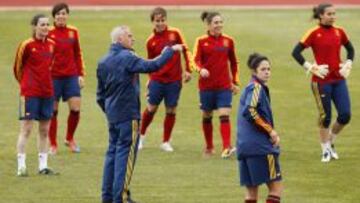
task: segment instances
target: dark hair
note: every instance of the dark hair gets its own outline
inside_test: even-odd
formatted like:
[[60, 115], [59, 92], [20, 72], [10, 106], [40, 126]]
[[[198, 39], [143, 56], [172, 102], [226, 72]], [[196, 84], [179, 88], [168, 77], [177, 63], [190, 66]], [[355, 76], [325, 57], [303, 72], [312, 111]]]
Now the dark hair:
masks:
[[206, 20], [207, 24], [210, 24], [211, 23], [213, 18], [216, 16], [221, 16], [219, 12], [215, 12], [206, 11], [202, 12], [202, 13], [200, 17], [203, 22], [205, 22]]
[[37, 14], [34, 16], [33, 17], [30, 23], [32, 26], [37, 26], [38, 22], [40, 18], [44, 18], [48, 17], [43, 14]]
[[252, 53], [249, 57], [247, 61], [247, 64], [249, 68], [255, 71], [261, 62], [265, 60], [268, 61], [269, 61], [267, 57], [262, 55], [258, 53]]
[[326, 9], [326, 8], [334, 6], [332, 4], [328, 3], [323, 3], [319, 4], [320, 5], [314, 7], [313, 10], [312, 20], [313, 19], [320, 19], [320, 15], [323, 14], [324, 14], [324, 13]]
[[156, 15], [160, 15], [164, 17], [167, 17], [167, 13], [165, 9], [161, 7], [158, 7], [154, 8], [150, 14], [150, 17], [151, 21], [154, 21], [154, 19]]
[[55, 5], [54, 4], [52, 11], [52, 16], [55, 17], [56, 13], [57, 13], [63, 9], [65, 9], [68, 15], [70, 12], [68, 4], [64, 3], [59, 3]]

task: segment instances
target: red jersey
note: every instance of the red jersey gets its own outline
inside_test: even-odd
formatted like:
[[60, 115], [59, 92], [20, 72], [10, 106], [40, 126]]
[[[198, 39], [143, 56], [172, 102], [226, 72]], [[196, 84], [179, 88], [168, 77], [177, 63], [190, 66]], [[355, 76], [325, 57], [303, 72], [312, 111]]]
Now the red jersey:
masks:
[[329, 74], [323, 79], [313, 75], [312, 80], [314, 82], [325, 82], [325, 83], [338, 81], [343, 79], [339, 72], [339, 65], [341, 62], [341, 46], [349, 42], [349, 40], [343, 29], [335, 26], [331, 26], [327, 27], [323, 26], [317, 26], [309, 30], [303, 37], [300, 42], [305, 48], [311, 47], [316, 61], [317, 65], [325, 64], [329, 65]]
[[[194, 50], [194, 54], [195, 56], [194, 61], [197, 67], [195, 68], [199, 71], [203, 68], [207, 69], [210, 74], [208, 78], [199, 77], [199, 90], [206, 90], [230, 89], [232, 84], [239, 85], [238, 66], [237, 67], [238, 62], [235, 53], [235, 49], [234, 42], [232, 38], [224, 34], [217, 37], [209, 35], [204, 35], [196, 39]], [[229, 68], [229, 62], [230, 64], [230, 71]]]
[[59, 27], [54, 26], [50, 28], [48, 36], [56, 42], [56, 45], [54, 63], [52, 69], [52, 76], [55, 78], [67, 77], [72, 76], [85, 76], [82, 54], [79, 41], [79, 35], [76, 27], [71, 26]]
[[[184, 44], [183, 55], [184, 55], [186, 71], [191, 73], [190, 62], [190, 57], [191, 59], [190, 53], [184, 39], [181, 34], [180, 30], [175, 28], [167, 27], [164, 31], [160, 32], [153, 31], [153, 32], [147, 40], [146, 46], [149, 59], [152, 59], [160, 55], [162, 50], [166, 46], [171, 46], [177, 44]], [[153, 80], [164, 83], [167, 83], [182, 80], [181, 54], [177, 51], [170, 60], [159, 70], [150, 74], [150, 79]]]
[[53, 85], [51, 75], [51, 66], [53, 62], [54, 50], [55, 43], [51, 39], [40, 40], [33, 38], [31, 38], [21, 42], [17, 50], [14, 66], [13, 68], [15, 77], [20, 84], [20, 90], [21, 96], [37, 97], [44, 98], [48, 98], [53, 96]]

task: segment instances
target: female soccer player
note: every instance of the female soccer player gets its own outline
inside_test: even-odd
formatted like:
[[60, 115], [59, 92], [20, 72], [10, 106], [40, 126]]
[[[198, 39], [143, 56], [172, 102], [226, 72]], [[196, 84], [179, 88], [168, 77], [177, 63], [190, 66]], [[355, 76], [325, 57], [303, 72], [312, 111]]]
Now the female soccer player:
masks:
[[64, 3], [59, 3], [54, 6], [52, 10], [52, 15], [54, 19], [54, 27], [51, 28], [48, 36], [56, 42], [55, 57], [52, 69], [52, 75], [55, 93], [54, 113], [51, 122], [49, 134], [50, 146], [50, 154], [57, 154], [57, 120], [58, 108], [60, 99], [67, 102], [70, 110], [67, 122], [67, 132], [65, 141], [65, 145], [69, 147], [70, 151], [77, 153], [80, 152], [80, 148], [75, 141], [74, 134], [79, 122], [80, 116], [80, 110], [81, 98], [80, 89], [84, 87], [84, 75], [85, 75], [81, 49], [80, 47], [78, 29], [72, 26], [66, 24], [70, 11], [68, 5]]
[[53, 87], [50, 70], [53, 61], [54, 47], [54, 41], [47, 39], [49, 23], [49, 19], [45, 15], [39, 14], [33, 17], [31, 21], [33, 32], [33, 36], [20, 44], [17, 51], [14, 66], [14, 75], [20, 86], [20, 103], [19, 107], [20, 119], [20, 131], [17, 143], [17, 157], [18, 165], [17, 176], [27, 176], [26, 163], [26, 153], [25, 147], [32, 130], [34, 120], [39, 121], [39, 137], [38, 141], [39, 161], [39, 174], [46, 175], [51, 175], [55, 173], [52, 170], [48, 168], [47, 161], [48, 156], [47, 151], [47, 138], [50, 120], [53, 112]]
[[[319, 132], [322, 151], [322, 162], [329, 162], [331, 158], [338, 159], [338, 155], [335, 150], [334, 143], [335, 139], [338, 134], [350, 120], [351, 115], [350, 104], [350, 100], [346, 80], [350, 73], [352, 66], [352, 62], [354, 58], [354, 49], [343, 29], [334, 25], [336, 19], [334, 6], [331, 4], [321, 4], [313, 9], [313, 18], [318, 20], [319, 24], [315, 27], [309, 30], [295, 47], [292, 54], [298, 63], [304, 67], [307, 71], [312, 73], [312, 82], [311, 86], [317, 105], [319, 112]], [[315, 60], [315, 62], [311, 63], [305, 60], [301, 52], [308, 47], [312, 48]], [[333, 101], [338, 114], [337, 119], [330, 128], [331, 120], [331, 101]], [[344, 46], [347, 52], [347, 60], [342, 63], [340, 58], [341, 46]]]
[[258, 196], [258, 186], [266, 182], [269, 192], [266, 203], [280, 203], [280, 198], [282, 189], [281, 176], [279, 161], [279, 138], [278, 134], [274, 129], [274, 124], [271, 110], [269, 89], [266, 84], [270, 78], [271, 74], [271, 66], [267, 57], [255, 53], [250, 55], [247, 64], [252, 73], [252, 78], [250, 82], [246, 87], [241, 95], [239, 107], [237, 125], [238, 129], [237, 134], [237, 153], [239, 162], [240, 176], [240, 184], [246, 187], [245, 203], [256, 203]]
[[[148, 127], [151, 123], [161, 101], [164, 100], [166, 111], [166, 115], [164, 121], [163, 143], [159, 146], [163, 151], [172, 152], [173, 148], [170, 143], [171, 133], [175, 124], [175, 118], [178, 101], [182, 85], [182, 74], [181, 53], [176, 53], [169, 62], [166, 63], [162, 69], [150, 74], [150, 80], [148, 84], [148, 96], [147, 94], [148, 103], [146, 108], [142, 115], [142, 119], [140, 132], [141, 136], [139, 145], [139, 149], [142, 149], [145, 139], [145, 134]], [[167, 26], [167, 14], [166, 10], [160, 7], [157, 7], [151, 12], [150, 17], [153, 27], [153, 32], [148, 39], [146, 46], [149, 59], [152, 59], [160, 55], [162, 50], [166, 46], [170, 46], [176, 44], [183, 44], [184, 48], [183, 53], [185, 61], [185, 66], [184, 81], [186, 82], [190, 81], [191, 77], [190, 60], [191, 57], [184, 39], [179, 29]]]
[[207, 34], [196, 39], [194, 49], [194, 61], [197, 67], [196, 68], [200, 75], [199, 80], [200, 98], [203, 121], [202, 119], [202, 125], [206, 143], [206, 147], [204, 151], [204, 155], [207, 156], [214, 154], [213, 137], [213, 131], [212, 118], [214, 110], [218, 110], [220, 121], [220, 128], [223, 144], [222, 158], [228, 158], [234, 153], [235, 149], [231, 145], [231, 129], [229, 116], [231, 111], [232, 93], [236, 94], [239, 90], [239, 83], [237, 61], [235, 53], [235, 46], [232, 38], [222, 33], [223, 25], [223, 19], [219, 12], [202, 12], [201, 17], [202, 21], [206, 23], [207, 27]]

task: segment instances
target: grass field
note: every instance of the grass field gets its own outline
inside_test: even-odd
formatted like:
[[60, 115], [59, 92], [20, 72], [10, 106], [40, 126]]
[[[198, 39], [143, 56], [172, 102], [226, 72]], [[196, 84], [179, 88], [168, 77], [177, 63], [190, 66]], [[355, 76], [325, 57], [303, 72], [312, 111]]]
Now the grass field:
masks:
[[[240, 61], [240, 74], [242, 87], [247, 83], [250, 74], [244, 63], [251, 52], [257, 51], [270, 57], [273, 67], [273, 76], [270, 85], [276, 127], [282, 138], [282, 149], [281, 162], [285, 188], [283, 196], [283, 203], [358, 203], [360, 198], [360, 152], [360, 121], [360, 90], [358, 54], [348, 84], [351, 92], [352, 110], [352, 124], [343, 131], [337, 142], [337, 148], [340, 156], [340, 160], [325, 164], [320, 163], [320, 147], [318, 141], [316, 124], [317, 118], [317, 111], [310, 89], [309, 78], [290, 56], [292, 48], [307, 29], [313, 26], [316, 22], [309, 22], [310, 10], [222, 10], [225, 21], [225, 32], [235, 38], [238, 57]], [[18, 99], [18, 88], [12, 73], [12, 67], [16, 48], [19, 42], [30, 36], [29, 20], [35, 12], [30, 12], [0, 11], [0, 189], [0, 203], [85, 203], [100, 202], [100, 193], [103, 161], [108, 139], [105, 117], [95, 103], [96, 79], [95, 74], [97, 60], [106, 52], [109, 46], [109, 33], [112, 27], [121, 24], [130, 25], [137, 41], [135, 47], [139, 55], [145, 56], [144, 43], [151, 30], [148, 11], [123, 11], [72, 11], [70, 22], [80, 29], [82, 47], [87, 68], [86, 87], [83, 92], [82, 118], [76, 136], [82, 148], [81, 154], [70, 154], [64, 146], [59, 147], [59, 154], [50, 158], [50, 166], [60, 171], [61, 175], [57, 177], [38, 177], [37, 172], [37, 153], [36, 146], [37, 128], [35, 128], [27, 148], [27, 161], [30, 178], [16, 178], [16, 144], [19, 127], [17, 119]], [[217, 155], [209, 159], [202, 158], [203, 138], [201, 128], [201, 115], [198, 107], [197, 74], [194, 74], [194, 80], [189, 84], [184, 85], [178, 110], [177, 122], [173, 134], [174, 153], [164, 153], [159, 150], [162, 134], [163, 108], [159, 111], [150, 128], [145, 148], [139, 155], [131, 186], [134, 199], [144, 203], [242, 203], [244, 189], [239, 187], [237, 163], [236, 159], [224, 160], [220, 158], [220, 139], [217, 119], [215, 119], [215, 140]], [[203, 34], [205, 29], [199, 18], [200, 10], [169, 11], [169, 24], [182, 30], [191, 48], [196, 37]], [[359, 50], [360, 38], [360, 10], [338, 10], [338, 24], [345, 28], [356, 49]], [[67, 107], [62, 103], [60, 111], [59, 141], [64, 140]], [[232, 129], [234, 143], [236, 129], [235, 125], [239, 94], [233, 98]], [[142, 76], [142, 99], [145, 104], [145, 84], [146, 76]], [[260, 202], [264, 202], [266, 191], [264, 186], [261, 191]], [[306, 57], [311, 60], [310, 51], [306, 51]]]

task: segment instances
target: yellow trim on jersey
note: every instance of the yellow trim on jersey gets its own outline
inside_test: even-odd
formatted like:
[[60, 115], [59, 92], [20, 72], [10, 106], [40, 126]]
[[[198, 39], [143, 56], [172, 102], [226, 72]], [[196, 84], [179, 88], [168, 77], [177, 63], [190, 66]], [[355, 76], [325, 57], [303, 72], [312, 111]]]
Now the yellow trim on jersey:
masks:
[[15, 78], [20, 82], [22, 75], [23, 63], [22, 65], [24, 52], [26, 48], [26, 47], [29, 43], [33, 42], [33, 38], [29, 38], [21, 43], [20, 44], [17, 51], [16, 56], [14, 68]]
[[208, 37], [207, 35], [203, 35], [201, 36], [197, 38], [196, 38], [193, 51], [193, 55], [192, 55], [193, 57], [192, 62], [193, 60], [193, 65], [192, 67], [194, 71], [199, 72], [202, 67], [199, 67], [198, 64], [196, 64], [195, 58], [198, 50], [199, 42], [199, 41]]
[[267, 156], [269, 168], [269, 177], [271, 180], [276, 178], [276, 174], [275, 161], [274, 155], [270, 154], [267, 155]]
[[303, 36], [300, 41], [302, 43], [304, 43], [307, 39], [315, 30], [319, 28], [318, 24], [317, 26], [314, 27], [308, 30]]
[[254, 88], [252, 98], [250, 105], [252, 107], [256, 107], [258, 103], [260, 91], [261, 89], [261, 85], [257, 83], [254, 83]]
[[319, 126], [322, 127], [323, 127], [323, 123], [326, 117], [326, 113], [325, 113], [321, 98], [321, 97], [318, 84], [317, 82], [312, 82], [312, 89], [316, 102], [319, 113]]
[[235, 44], [234, 40], [232, 40], [234, 52], [236, 59], [236, 66], [237, 70], [234, 77], [235, 77], [235, 85], [240, 85], [240, 78], [239, 73], [240, 71], [239, 62], [236, 56], [237, 50], [236, 52]]
[[186, 65], [186, 71], [191, 73], [193, 69], [192, 66], [194, 65], [193, 58], [191, 52], [190, 52], [186, 42], [185, 38], [180, 30], [176, 28], [170, 27], [168, 30], [177, 32], [181, 41], [182, 41], [182, 45], [184, 46], [183, 53]]
[[66, 28], [72, 29], [76, 31], [78, 31], [78, 28], [72, 25], [66, 25]]
[[136, 147], [136, 143], [138, 139], [139, 133], [139, 121], [137, 120], [133, 120], [132, 123], [132, 143], [130, 147], [127, 164], [126, 169], [126, 173], [123, 190], [121, 195], [122, 195], [123, 202], [127, 202], [128, 195], [127, 192], [129, 189], [129, 187], [133, 171], [135, 162]]

